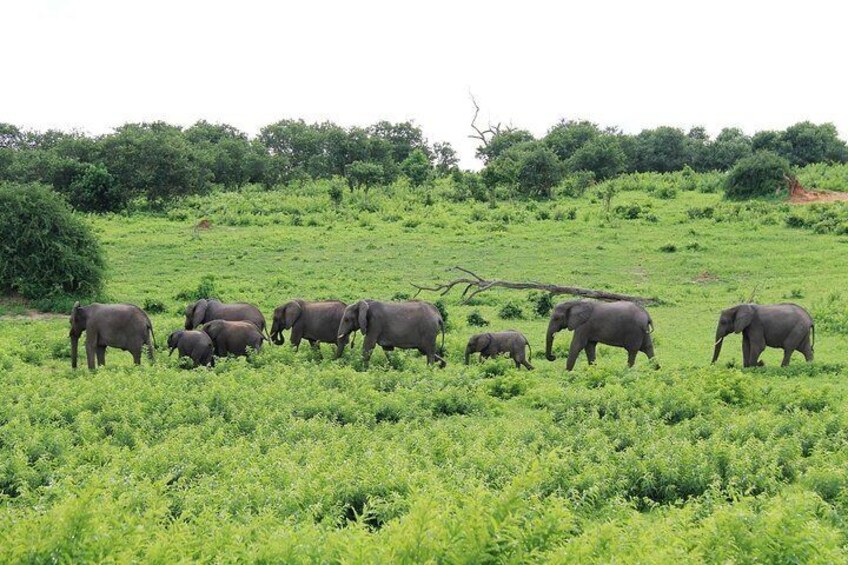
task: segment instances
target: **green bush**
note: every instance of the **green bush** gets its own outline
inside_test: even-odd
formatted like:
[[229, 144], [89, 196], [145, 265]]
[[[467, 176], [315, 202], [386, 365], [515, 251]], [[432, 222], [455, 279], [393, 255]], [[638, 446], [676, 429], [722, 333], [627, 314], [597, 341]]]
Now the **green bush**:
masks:
[[785, 177], [790, 173], [789, 164], [785, 159], [773, 153], [766, 151], [762, 151], [738, 161], [728, 175], [725, 184], [725, 193], [728, 198], [737, 199], [744, 199], [772, 195], [786, 185]]
[[469, 326], [480, 327], [488, 326], [490, 323], [482, 315], [479, 311], [475, 310], [468, 314], [467, 319], [466, 319]]
[[119, 211], [126, 208], [130, 199], [129, 191], [121, 188], [116, 182], [114, 178], [103, 165], [95, 164], [83, 164], [80, 171], [69, 184], [66, 192], [69, 203], [78, 210], [94, 212], [102, 212]]
[[28, 299], [50, 299], [62, 296], [89, 298], [97, 295], [102, 289], [105, 267], [104, 255], [99, 243], [88, 226], [75, 215], [61, 196], [43, 185], [9, 184], [0, 185], [0, 287], [3, 293], [18, 293]]
[[521, 306], [514, 302], [509, 302], [500, 309], [498, 314], [500, 318], [507, 320], [512, 319], [521, 319], [525, 316], [521, 307]]

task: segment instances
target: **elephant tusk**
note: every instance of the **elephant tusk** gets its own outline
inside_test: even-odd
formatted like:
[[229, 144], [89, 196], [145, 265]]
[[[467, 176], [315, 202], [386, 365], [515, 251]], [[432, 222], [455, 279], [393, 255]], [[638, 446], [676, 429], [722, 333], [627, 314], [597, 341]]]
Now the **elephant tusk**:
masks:
[[718, 339], [714, 344], [714, 347], [720, 343], [722, 343], [724, 338], [722, 338]]
[[337, 336], [337, 339], [340, 340], [345, 338], [345, 335], [341, 334]]

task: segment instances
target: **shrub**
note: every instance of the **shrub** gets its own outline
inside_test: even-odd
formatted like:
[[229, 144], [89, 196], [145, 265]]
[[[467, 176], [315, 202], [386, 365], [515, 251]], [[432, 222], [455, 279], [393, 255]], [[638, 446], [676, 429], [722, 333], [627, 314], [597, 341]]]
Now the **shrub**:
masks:
[[528, 300], [532, 303], [533, 312], [540, 317], [547, 317], [553, 308], [553, 295], [547, 292], [535, 291], [531, 291], [528, 295]]
[[88, 226], [75, 215], [61, 196], [43, 185], [4, 184], [0, 188], [0, 259], [0, 288], [4, 293], [15, 292], [29, 299], [46, 299], [71, 295], [81, 298], [89, 298], [98, 294], [102, 288], [105, 266], [104, 256], [99, 243]]
[[467, 319], [468, 325], [476, 327], [481, 327], [488, 326], [490, 323], [481, 315], [479, 311], [475, 310], [468, 314]]
[[726, 197], [734, 199], [744, 199], [771, 195], [785, 185], [785, 178], [789, 173], [789, 163], [781, 157], [771, 152], [763, 151], [742, 159], [735, 165], [728, 175], [725, 184]]
[[166, 311], [166, 306], [162, 301], [155, 299], [150, 298], [146, 298], [143, 303], [143, 310], [149, 314], [155, 314], [162, 313]]
[[214, 275], [203, 275], [196, 289], [192, 290], [185, 290], [178, 293], [175, 297], [176, 300], [181, 301], [195, 301], [204, 298], [212, 298], [221, 299], [220, 295], [217, 292], [215, 284], [215, 279]]
[[125, 209], [129, 202], [130, 193], [119, 186], [112, 175], [108, 171], [105, 166], [97, 164], [83, 164], [81, 168], [80, 174], [76, 175], [67, 188], [67, 197], [70, 204], [75, 208], [79, 210], [94, 212], [102, 212], [119, 211]]
[[499, 317], [503, 319], [522, 319], [524, 315], [523, 311], [519, 305], [513, 302], [509, 302], [502, 307], [499, 312]]
[[445, 304], [443, 300], [439, 299], [440, 300], [435, 301], [434, 305], [439, 312], [440, 312], [441, 316], [446, 328], [447, 328], [449, 318], [447, 309]]

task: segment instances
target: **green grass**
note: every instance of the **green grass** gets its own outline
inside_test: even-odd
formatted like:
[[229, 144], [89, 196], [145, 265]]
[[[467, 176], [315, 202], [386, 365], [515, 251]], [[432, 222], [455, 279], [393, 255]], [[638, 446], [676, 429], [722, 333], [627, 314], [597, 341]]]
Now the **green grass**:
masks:
[[[109, 258], [108, 298], [139, 304], [161, 302], [166, 311], [152, 316], [159, 344], [182, 323], [183, 295], [210, 283], [221, 299], [254, 301], [266, 314], [290, 298], [386, 299], [415, 292], [410, 284], [447, 280], [446, 266], [463, 265], [487, 277], [560, 283], [658, 297], [664, 305], [652, 307], [659, 372], [640, 356], [634, 369], [625, 369], [625, 352], [599, 346], [597, 366], [589, 368], [582, 357], [573, 373], [563, 371], [569, 334], [558, 335], [556, 363], [543, 360], [545, 319], [534, 313], [538, 296], [495, 289], [462, 306], [457, 292], [443, 298], [448, 310], [448, 369], [429, 369], [418, 355], [376, 352], [365, 372], [356, 353], [337, 362], [288, 347], [269, 347], [253, 359], [224, 361], [213, 370], [185, 370], [161, 352], [155, 366], [132, 367], [128, 353], [110, 351], [105, 370], [71, 372], [66, 318], [0, 321], [0, 561], [205, 561], [468, 562], [535, 561], [569, 562], [837, 562], [846, 560], [848, 502], [846, 294], [847, 237], [785, 224], [790, 208], [777, 202], [727, 204], [718, 193], [691, 191], [714, 180], [707, 176], [688, 187], [616, 194], [610, 219], [593, 196], [536, 203], [450, 203], [441, 184], [429, 204], [424, 194], [398, 185], [387, 194], [345, 194], [341, 206], [331, 205], [324, 182], [278, 192], [227, 193], [188, 201], [165, 216], [91, 217]], [[740, 338], [728, 338], [719, 366], [709, 366], [718, 311], [753, 294], [758, 302], [795, 301], [809, 308], [820, 321], [813, 366], [796, 359], [782, 370], [778, 351], [766, 351], [764, 368], [741, 371]], [[466, 322], [474, 311], [490, 322], [486, 330], [519, 329], [534, 345], [536, 372], [516, 371], [506, 359], [462, 366], [464, 342], [480, 329]], [[508, 305], [519, 307], [524, 317], [505, 320], [498, 315]], [[210, 230], [194, 229], [202, 217], [213, 222]]]

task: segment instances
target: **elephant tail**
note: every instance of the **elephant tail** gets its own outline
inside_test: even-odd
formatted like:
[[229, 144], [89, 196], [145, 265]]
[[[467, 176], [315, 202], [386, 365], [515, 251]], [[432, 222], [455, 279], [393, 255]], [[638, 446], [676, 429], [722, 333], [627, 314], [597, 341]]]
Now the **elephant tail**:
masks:
[[528, 348], [529, 352], [529, 362], [532, 363], [532, 347], [530, 344], [529, 340], [526, 340], [525, 338], [525, 342]]
[[811, 333], [812, 337], [811, 344], [811, 350], [814, 351], [815, 347], [815, 323], [811, 324]]
[[648, 318], [648, 333], [653, 333], [654, 331], [654, 324], [652, 319], [649, 315]]
[[153, 342], [153, 348], [156, 349], [157, 347], [155, 336], [155, 335], [152, 324], [148, 320], [148, 329], [150, 333], [152, 344]]
[[441, 342], [440, 351], [439, 353], [442, 358], [445, 354], [445, 349], [444, 345], [445, 341], [445, 325], [444, 321], [440, 317], [439, 323], [441, 330], [442, 339]]

